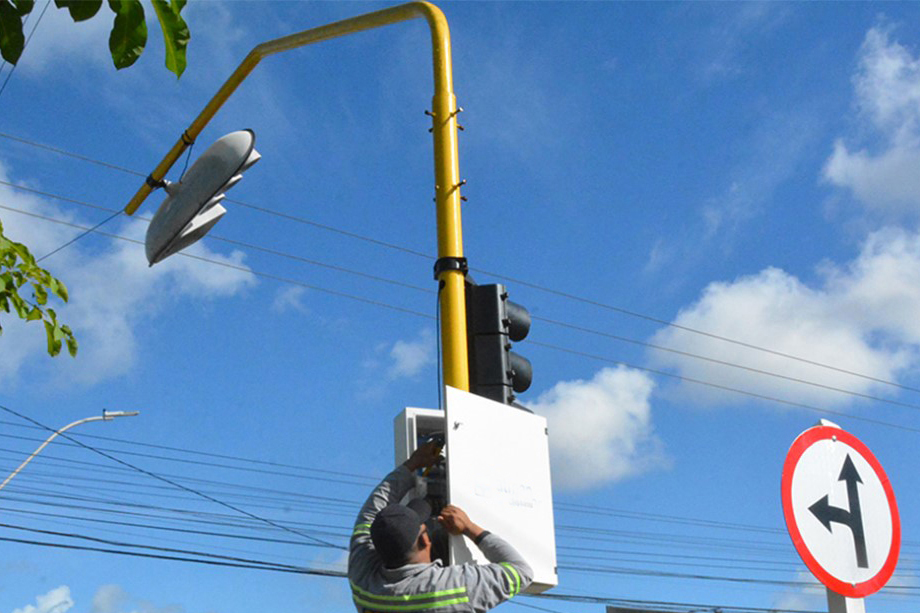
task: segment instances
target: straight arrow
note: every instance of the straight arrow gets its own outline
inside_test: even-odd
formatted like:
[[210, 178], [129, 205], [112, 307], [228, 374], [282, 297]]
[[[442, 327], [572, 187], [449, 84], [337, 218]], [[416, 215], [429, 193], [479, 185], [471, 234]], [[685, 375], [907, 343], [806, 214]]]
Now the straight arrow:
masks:
[[829, 502], [829, 498], [827, 494], [808, 508], [828, 531], [832, 531], [831, 522], [839, 523], [849, 527], [853, 536], [857, 562], [857, 566], [861, 568], [868, 568], [867, 550], [858, 489], [857, 484], [862, 481], [854, 464], [848, 454], [845, 460], [838, 480], [847, 482], [847, 489], [849, 510], [831, 506]]

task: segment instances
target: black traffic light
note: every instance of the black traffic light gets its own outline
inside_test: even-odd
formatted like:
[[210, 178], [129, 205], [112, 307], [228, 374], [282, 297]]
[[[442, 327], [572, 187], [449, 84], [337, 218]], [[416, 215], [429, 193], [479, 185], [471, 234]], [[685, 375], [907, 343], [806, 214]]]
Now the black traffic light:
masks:
[[476, 285], [468, 281], [466, 288], [467, 328], [470, 382], [470, 392], [507, 404], [514, 404], [515, 394], [528, 390], [532, 380], [532, 367], [530, 361], [511, 350], [511, 341], [522, 341], [529, 332], [531, 320], [528, 310], [509, 300], [506, 288], [502, 284]]

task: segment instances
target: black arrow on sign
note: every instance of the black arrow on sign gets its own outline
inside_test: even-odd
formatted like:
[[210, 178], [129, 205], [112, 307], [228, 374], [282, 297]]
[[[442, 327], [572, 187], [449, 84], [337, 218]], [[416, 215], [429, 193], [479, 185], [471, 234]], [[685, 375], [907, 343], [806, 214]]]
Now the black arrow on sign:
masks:
[[848, 453], [838, 480], [846, 481], [847, 489], [849, 510], [831, 506], [828, 501], [830, 496], [826, 495], [808, 508], [820, 522], [830, 531], [832, 522], [840, 523], [849, 527], [853, 535], [857, 561], [857, 566], [861, 568], [868, 568], [866, 543], [857, 483], [863, 483]]

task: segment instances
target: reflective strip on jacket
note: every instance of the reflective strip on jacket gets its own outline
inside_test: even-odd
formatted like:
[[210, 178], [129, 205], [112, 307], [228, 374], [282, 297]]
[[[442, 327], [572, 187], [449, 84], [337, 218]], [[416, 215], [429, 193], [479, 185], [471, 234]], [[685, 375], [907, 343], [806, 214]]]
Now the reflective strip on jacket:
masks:
[[388, 475], [374, 490], [362, 508], [354, 525], [348, 564], [348, 575], [356, 608], [359, 613], [482, 613], [511, 598], [527, 587], [532, 579], [532, 570], [515, 549], [497, 535], [487, 534], [479, 543], [479, 548], [491, 563], [443, 566], [440, 561], [424, 564], [409, 564], [393, 569], [387, 569], [376, 552], [370, 538], [370, 526], [376, 514], [388, 504], [399, 502], [414, 485], [414, 475], [404, 466], [400, 466]]

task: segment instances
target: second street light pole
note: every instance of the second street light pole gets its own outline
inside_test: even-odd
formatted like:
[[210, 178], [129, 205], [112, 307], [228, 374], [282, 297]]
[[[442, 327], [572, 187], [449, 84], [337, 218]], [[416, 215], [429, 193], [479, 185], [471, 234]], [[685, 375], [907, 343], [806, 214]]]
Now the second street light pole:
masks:
[[442, 369], [445, 384], [464, 391], [469, 391], [469, 380], [464, 279], [466, 267], [462, 243], [461, 202], [457, 126], [457, 104], [452, 85], [452, 65], [449, 28], [445, 17], [439, 8], [427, 2], [412, 2], [333, 23], [262, 43], [250, 52], [158, 165], [125, 207], [125, 213], [132, 215], [155, 187], [160, 185], [166, 174], [181, 155], [194, 141], [223, 104], [263, 58], [274, 54], [361, 31], [422, 17], [427, 21], [431, 33], [434, 83], [432, 117], [438, 256], [435, 272], [439, 285], [439, 304], [441, 320]]
[[104, 410], [101, 416], [88, 417], [73, 422], [55, 431], [29, 456], [0, 484], [0, 491], [28, 464], [49, 444], [58, 436], [64, 432], [72, 428], [85, 423], [96, 421], [110, 421], [116, 418], [122, 417], [135, 416], [139, 414], [139, 411], [116, 411], [108, 412]]

